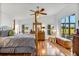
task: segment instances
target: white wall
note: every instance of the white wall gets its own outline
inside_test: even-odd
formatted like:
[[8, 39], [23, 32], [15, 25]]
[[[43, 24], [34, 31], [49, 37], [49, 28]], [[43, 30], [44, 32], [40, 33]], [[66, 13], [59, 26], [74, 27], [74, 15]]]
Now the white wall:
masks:
[[1, 19], [2, 17], [1, 22], [1, 26], [10, 26], [11, 27], [13, 23], [12, 24], [13, 18], [10, 17], [12, 16], [2, 12], [1, 15]]
[[0, 26], [1, 24], [1, 3], [0, 5]]
[[33, 22], [31, 18], [27, 19], [21, 19], [23, 20], [17, 19], [13, 17], [10, 16], [12, 15], [9, 15], [2, 13], [1, 16], [2, 17], [1, 22], [1, 26], [7, 26], [12, 27], [13, 25], [13, 20], [15, 19], [15, 24], [20, 27], [17, 27], [21, 30], [19, 31], [22, 31], [21, 26], [24, 24], [28, 26], [29, 28], [29, 33], [31, 28], [32, 30], [32, 24]]
[[47, 25], [53, 25], [55, 29], [57, 28], [57, 24], [56, 17], [57, 16], [53, 15], [48, 16], [50, 15], [47, 15], [40, 17], [40, 20], [39, 18], [40, 22], [43, 22], [41, 23], [45, 25], [45, 35], [46, 33], [45, 38], [47, 39], [48, 38], [47, 29]]
[[[61, 18], [65, 16], [69, 16], [75, 13], [76, 17], [76, 22], [77, 22], [79, 18], [78, 15], [79, 12], [78, 7], [79, 9], [78, 4], [71, 4], [69, 5], [64, 8], [58, 13], [57, 13], [56, 17], [57, 21], [57, 32], [58, 30], [57, 35], [60, 36], [60, 26]], [[78, 27], [78, 23], [76, 23], [76, 29]]]

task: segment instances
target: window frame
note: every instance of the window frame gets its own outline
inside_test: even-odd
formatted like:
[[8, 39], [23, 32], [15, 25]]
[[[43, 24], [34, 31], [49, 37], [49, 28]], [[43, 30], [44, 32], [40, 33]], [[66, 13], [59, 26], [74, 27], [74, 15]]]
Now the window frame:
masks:
[[[73, 34], [71, 34], [71, 24], [75, 25], [74, 26], [73, 29], [74, 27], [74, 33], [76, 28], [76, 19], [74, 19], [75, 21], [74, 23], [70, 22], [71, 19], [69, 18], [72, 16], [74, 16], [76, 15], [72, 15], [70, 16], [66, 16], [68, 17], [69, 22], [70, 23], [66, 23], [66, 17], [64, 17], [65, 21], [65, 22], [60, 24], [62, 25], [61, 28], [62, 32], [61, 30], [61, 36], [66, 38], [68, 37], [64, 37], [67, 36], [69, 37], [67, 38], [71, 38]], [[68, 35], [66, 32], [66, 25], [68, 24]], [[61, 21], [63, 19], [62, 17]], [[65, 28], [62, 28], [63, 27]]]

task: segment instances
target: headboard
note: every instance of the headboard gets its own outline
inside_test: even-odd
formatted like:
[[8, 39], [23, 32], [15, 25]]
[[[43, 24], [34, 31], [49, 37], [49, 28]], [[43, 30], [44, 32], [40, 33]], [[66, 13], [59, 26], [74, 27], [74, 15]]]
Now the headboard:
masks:
[[1, 26], [0, 29], [0, 37], [5, 37], [9, 36], [8, 33], [9, 35], [9, 31], [13, 31], [10, 27], [6, 26]]

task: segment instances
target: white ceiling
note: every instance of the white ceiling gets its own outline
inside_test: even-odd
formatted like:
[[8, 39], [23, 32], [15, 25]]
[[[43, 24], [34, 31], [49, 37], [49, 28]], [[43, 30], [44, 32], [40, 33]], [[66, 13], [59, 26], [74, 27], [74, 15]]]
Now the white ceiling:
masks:
[[42, 4], [38, 3], [40, 4], [32, 3], [2, 3], [1, 5], [1, 9], [2, 13], [10, 16], [11, 17], [13, 17], [17, 19], [24, 19], [32, 17], [30, 16], [31, 12], [28, 10], [34, 9], [32, 10], [36, 9], [37, 5], [38, 6], [42, 8], [45, 8], [45, 12], [46, 12], [48, 16], [58, 14], [56, 13], [60, 12], [63, 8], [68, 7], [69, 4], [63, 3], [64, 4], [60, 3], [62, 4], [54, 3], [49, 3], [51, 4], [45, 3]]

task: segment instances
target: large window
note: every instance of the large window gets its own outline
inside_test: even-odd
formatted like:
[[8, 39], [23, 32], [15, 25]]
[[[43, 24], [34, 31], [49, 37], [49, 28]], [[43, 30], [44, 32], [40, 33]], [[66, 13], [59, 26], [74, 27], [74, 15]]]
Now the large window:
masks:
[[76, 23], [75, 15], [70, 16], [64, 17], [61, 19], [61, 36], [67, 38], [72, 38], [73, 35], [75, 31]]

